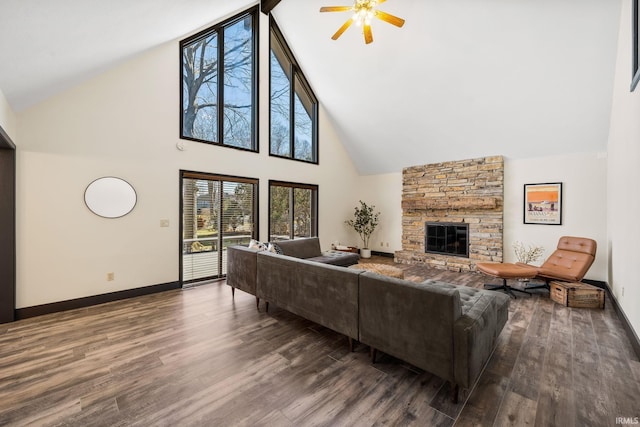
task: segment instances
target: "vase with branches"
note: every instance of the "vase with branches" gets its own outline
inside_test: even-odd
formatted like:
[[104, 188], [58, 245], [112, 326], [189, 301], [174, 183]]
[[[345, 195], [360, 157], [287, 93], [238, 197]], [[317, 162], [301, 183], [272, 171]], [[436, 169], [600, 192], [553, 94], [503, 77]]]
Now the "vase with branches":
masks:
[[363, 247], [361, 251], [361, 255], [366, 258], [368, 253], [370, 257], [370, 252], [369, 243], [371, 235], [375, 230], [378, 224], [380, 212], [374, 212], [375, 206], [373, 205], [369, 206], [364, 202], [360, 200], [360, 206], [356, 206], [354, 210], [354, 219], [345, 221], [345, 223], [356, 231], [360, 237], [363, 243]]
[[513, 245], [514, 252], [518, 261], [525, 264], [529, 264], [537, 260], [541, 257], [544, 252], [544, 248], [540, 246], [532, 245], [531, 244], [527, 245], [523, 244], [522, 242], [516, 241]]

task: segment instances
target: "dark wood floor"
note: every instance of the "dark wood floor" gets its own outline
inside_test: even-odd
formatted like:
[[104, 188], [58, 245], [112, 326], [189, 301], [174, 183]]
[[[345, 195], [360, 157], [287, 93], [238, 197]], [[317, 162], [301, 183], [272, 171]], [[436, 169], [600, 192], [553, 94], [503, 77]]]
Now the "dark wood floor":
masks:
[[[565, 308], [550, 301], [546, 293], [512, 300], [510, 316], [496, 349], [477, 384], [458, 404], [451, 403], [449, 386], [438, 378], [383, 354], [374, 366], [369, 363], [367, 347], [359, 344], [351, 354], [345, 337], [275, 307], [256, 311], [254, 297], [238, 291], [234, 301], [224, 281], [189, 289], [173, 291], [0, 325], [0, 425], [133, 426], [296, 426], [319, 425], [344, 426], [395, 425], [440, 426], [461, 425], [615, 426], [617, 417], [640, 417], [640, 364], [609, 301], [604, 310]], [[407, 279], [419, 281], [429, 277], [480, 288], [486, 279], [478, 274], [459, 274], [402, 265]]]

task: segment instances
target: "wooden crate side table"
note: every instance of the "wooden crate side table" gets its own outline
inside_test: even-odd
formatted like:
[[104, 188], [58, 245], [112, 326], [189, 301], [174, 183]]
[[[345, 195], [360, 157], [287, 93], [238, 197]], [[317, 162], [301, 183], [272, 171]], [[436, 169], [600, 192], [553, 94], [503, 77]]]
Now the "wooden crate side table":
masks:
[[557, 303], [568, 307], [579, 308], [597, 308], [604, 309], [605, 299], [604, 290], [588, 284], [579, 282], [570, 282], [552, 281], [550, 284], [550, 298]]

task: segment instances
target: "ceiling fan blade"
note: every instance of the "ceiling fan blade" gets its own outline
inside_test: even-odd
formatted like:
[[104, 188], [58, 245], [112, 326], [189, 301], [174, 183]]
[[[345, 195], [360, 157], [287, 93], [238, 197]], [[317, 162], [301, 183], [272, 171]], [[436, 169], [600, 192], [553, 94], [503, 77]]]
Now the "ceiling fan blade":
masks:
[[320, 8], [320, 12], [337, 12], [348, 11], [353, 9], [353, 6], [326, 6]]
[[363, 28], [364, 29], [364, 33], [365, 43], [368, 44], [374, 41], [373, 40], [373, 39], [371, 27], [369, 24], [365, 24]]
[[404, 19], [398, 17], [376, 9], [375, 16], [383, 21], [387, 22], [398, 27], [402, 27], [404, 25], [405, 21]]
[[378, 0], [377, 3], [378, 4], [384, 3], [386, 0]]
[[331, 38], [334, 40], [337, 40], [346, 30], [353, 22], [353, 21], [350, 17], [338, 30]]

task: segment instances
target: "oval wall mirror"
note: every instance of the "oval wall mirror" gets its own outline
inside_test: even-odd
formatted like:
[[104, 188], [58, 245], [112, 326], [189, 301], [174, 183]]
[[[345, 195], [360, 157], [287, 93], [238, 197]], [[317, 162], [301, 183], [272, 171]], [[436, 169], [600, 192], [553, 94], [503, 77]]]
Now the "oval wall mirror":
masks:
[[134, 188], [125, 180], [115, 177], [103, 177], [95, 180], [88, 185], [85, 191], [84, 197], [87, 207], [94, 213], [99, 216], [107, 218], [118, 218], [126, 215], [133, 210], [137, 201], [137, 196]]

